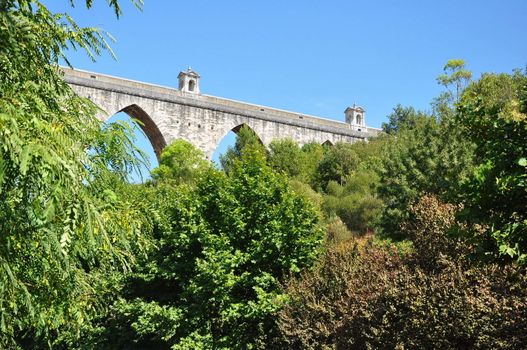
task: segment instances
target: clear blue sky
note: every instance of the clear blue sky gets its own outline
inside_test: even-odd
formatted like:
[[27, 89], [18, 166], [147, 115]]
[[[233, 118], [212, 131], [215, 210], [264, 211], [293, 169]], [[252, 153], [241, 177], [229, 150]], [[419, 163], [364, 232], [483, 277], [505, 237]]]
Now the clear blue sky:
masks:
[[342, 120], [344, 109], [355, 102], [366, 109], [367, 125], [379, 127], [396, 104], [411, 105], [419, 109], [429, 109], [430, 101], [442, 90], [435, 80], [448, 58], [463, 58], [476, 78], [483, 72], [510, 72], [515, 68], [525, 68], [527, 64], [527, 0], [514, 0], [370, 1], [340, 1], [278, 0], [255, 1], [229, 0], [158, 1], [146, 0], [142, 12], [125, 0], [121, 0], [124, 14], [118, 21], [104, 1], [96, 1], [93, 9], [86, 12], [83, 1], [76, 1], [76, 9], [71, 9], [64, 1], [45, 1], [53, 11], [70, 13], [79, 24], [101, 27], [111, 33], [117, 40], [112, 46], [117, 56], [116, 62], [106, 54], [93, 64], [84, 54], [71, 53], [70, 58], [74, 67], [177, 88], [177, 74], [191, 65], [201, 76], [201, 91], [207, 94]]

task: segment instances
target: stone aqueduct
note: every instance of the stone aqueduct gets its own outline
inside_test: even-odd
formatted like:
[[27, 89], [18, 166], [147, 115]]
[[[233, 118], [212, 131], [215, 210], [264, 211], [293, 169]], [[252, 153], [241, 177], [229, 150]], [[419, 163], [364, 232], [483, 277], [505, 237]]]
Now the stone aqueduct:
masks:
[[326, 143], [347, 142], [354, 142], [367, 139], [377, 134], [380, 130], [365, 126], [364, 111], [361, 107], [352, 106], [345, 109], [346, 123], [308, 115], [211, 96], [200, 93], [199, 75], [190, 69], [179, 74], [179, 89], [148, 84], [91, 72], [63, 68], [66, 82], [80, 95], [90, 99], [103, 110], [98, 117], [105, 121], [114, 114], [121, 111], [141, 121], [143, 130], [149, 139], [158, 157], [165, 146], [174, 140], [180, 138], [188, 141], [205, 153], [206, 157], [210, 159], [218, 144], [229, 131], [237, 132], [243, 125], [249, 126], [266, 146], [274, 139], [291, 138], [301, 145], [310, 142]]

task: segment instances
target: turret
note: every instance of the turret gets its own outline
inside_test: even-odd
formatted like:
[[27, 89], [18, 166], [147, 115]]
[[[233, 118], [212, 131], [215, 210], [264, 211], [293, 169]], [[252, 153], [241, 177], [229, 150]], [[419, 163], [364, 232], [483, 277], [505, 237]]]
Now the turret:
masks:
[[361, 107], [354, 104], [352, 105], [354, 106], [348, 107], [345, 111], [344, 110], [346, 123], [350, 124], [353, 130], [354, 129], [360, 131], [366, 128], [365, 115], [365, 110]]
[[200, 75], [189, 67], [187, 71], [183, 71], [179, 73], [178, 77], [179, 83], [179, 90], [183, 92], [193, 93], [198, 94], [200, 93], [199, 83]]

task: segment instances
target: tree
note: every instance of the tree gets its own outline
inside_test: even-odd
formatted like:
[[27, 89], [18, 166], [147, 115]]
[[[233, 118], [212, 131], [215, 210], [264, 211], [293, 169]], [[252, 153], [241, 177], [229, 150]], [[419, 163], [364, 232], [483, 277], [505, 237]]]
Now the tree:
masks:
[[210, 164], [205, 158], [204, 154], [193, 146], [189, 142], [182, 140], [177, 140], [165, 148], [161, 154], [161, 158], [159, 163], [159, 167], [152, 171], [152, 175], [155, 180], [162, 181], [172, 181], [176, 184], [189, 183], [194, 183], [203, 172], [210, 168]]
[[273, 140], [269, 146], [270, 150], [268, 157], [269, 164], [276, 170], [283, 172], [290, 177], [316, 188], [318, 180], [317, 168], [324, 157], [326, 147], [314, 142], [305, 144], [300, 148], [296, 142], [291, 139]]
[[376, 194], [379, 183], [379, 177], [376, 172], [361, 167], [349, 175], [344, 186], [332, 181], [329, 182], [327, 188], [327, 194], [324, 198], [323, 208], [329, 217], [336, 215], [344, 222], [349, 230], [359, 234], [363, 234], [372, 231], [379, 218], [383, 204]]
[[[449, 60], [444, 68], [445, 73], [438, 77], [438, 82], [449, 89], [433, 101], [434, 114], [429, 116], [421, 112], [412, 115], [413, 109], [402, 109], [396, 108], [394, 117], [386, 127], [394, 136], [390, 141], [385, 143], [382, 164], [379, 168], [381, 179], [379, 194], [385, 205], [380, 223], [380, 230], [385, 235], [399, 239], [404, 238], [399, 227], [408, 218], [410, 206], [424, 194], [434, 194], [444, 201], [457, 203], [461, 200], [458, 195], [459, 186], [472, 170], [474, 162], [473, 153], [475, 147], [471, 140], [462, 135], [459, 127], [454, 120], [455, 106], [461, 92], [471, 78], [471, 72], [465, 69], [464, 60]], [[454, 84], [455, 91], [451, 89]]]
[[137, 272], [129, 280], [122, 295], [104, 320], [107, 342], [98, 347], [121, 348], [225, 349], [234, 348], [252, 349], [265, 347], [275, 333], [275, 315], [285, 297], [278, 284], [291, 274], [297, 274], [314, 262], [323, 233], [317, 223], [318, 217], [309, 203], [290, 189], [287, 178], [272, 171], [266, 163], [265, 155], [258, 146], [245, 146], [240, 158], [234, 158], [228, 174], [211, 169], [192, 187], [185, 185], [175, 188], [160, 186], [154, 194], [160, 214], [154, 232], [158, 249], [143, 262]]
[[312, 141], [312, 143], [303, 144], [302, 148], [302, 155], [303, 173], [300, 177], [302, 181], [310, 185], [315, 189], [317, 188], [317, 169], [320, 162], [324, 156], [324, 148], [326, 147]]
[[380, 228], [383, 235], [398, 239], [405, 238], [399, 226], [408, 218], [410, 206], [419, 198], [426, 193], [433, 194], [446, 201], [458, 201], [456, 190], [461, 182], [466, 179], [471, 171], [473, 162], [472, 158], [473, 145], [467, 140], [459, 135], [459, 131], [447, 124], [439, 122], [434, 118], [430, 117], [418, 120], [413, 129], [405, 129], [398, 132], [390, 142], [386, 142], [382, 155], [382, 168], [380, 168], [380, 184], [378, 188], [378, 192], [385, 205], [380, 222]]
[[302, 155], [302, 150], [294, 140], [290, 139], [284, 139], [280, 140], [274, 140], [270, 143], [269, 148], [270, 149], [269, 158], [270, 165], [276, 170], [284, 173], [291, 177], [299, 177], [303, 172], [303, 161], [305, 160]]
[[319, 181], [319, 185], [322, 190], [326, 190], [327, 186], [330, 181], [334, 181], [340, 184], [344, 183], [345, 179], [353, 170], [357, 169], [360, 159], [355, 149], [353, 144], [343, 143], [339, 142], [333, 146], [327, 148], [323, 158], [318, 165], [317, 169]]
[[388, 115], [389, 123], [383, 123], [382, 126], [383, 131], [389, 134], [395, 133], [402, 129], [406, 128], [411, 129], [415, 126], [418, 120], [427, 117], [423, 112], [416, 112], [413, 107], [404, 107], [399, 104], [394, 108], [392, 114]]
[[466, 206], [466, 218], [484, 230], [483, 251], [506, 260], [513, 258], [523, 264], [527, 263], [527, 146], [525, 140], [527, 140], [527, 74], [517, 71], [513, 74], [485, 74], [466, 89], [461, 98], [456, 117], [456, 122], [464, 136], [471, 140], [477, 146], [475, 152], [477, 164], [469, 179], [465, 182], [460, 194]]
[[454, 100], [458, 100], [460, 98], [461, 94], [471, 80], [472, 74], [469, 70], [465, 69], [465, 64], [464, 60], [460, 59], [450, 59], [446, 64], [443, 69], [445, 73], [444, 73], [437, 78], [438, 83], [449, 89], [448, 92], [449, 96]]
[[240, 158], [243, 154], [243, 150], [248, 146], [260, 148], [261, 150], [265, 152], [265, 148], [260, 140], [253, 130], [244, 124], [238, 131], [234, 147], [229, 147], [226, 153], [220, 156], [220, 162], [221, 166], [224, 171], [229, 172], [235, 160]]
[[[0, 2], [0, 262], [0, 348], [34, 347], [39, 338], [48, 344], [59, 330], [77, 329], [89, 319], [90, 312], [96, 305], [96, 292], [100, 284], [98, 276], [105, 271], [128, 268], [133, 258], [130, 247], [142, 243], [140, 214], [126, 201], [120, 201], [114, 190], [126, 177], [128, 171], [135, 161], [127, 128], [121, 125], [102, 127], [95, 117], [96, 108], [92, 103], [75, 95], [62, 79], [58, 63], [68, 45], [84, 49], [93, 57], [107, 47], [103, 34], [98, 29], [78, 27], [67, 14], [51, 14], [40, 1], [21, 1], [8, 0]], [[119, 14], [118, 1], [112, 0], [109, 5]]]
[[434, 100], [432, 104], [434, 112], [434, 116], [439, 120], [443, 122], [451, 122], [455, 113], [455, 106], [459, 99], [463, 91], [471, 80], [472, 75], [471, 71], [465, 69], [465, 64], [464, 60], [458, 59], [450, 59], [443, 69], [444, 73], [437, 78], [438, 83], [446, 88], [446, 91], [442, 93], [436, 98]]

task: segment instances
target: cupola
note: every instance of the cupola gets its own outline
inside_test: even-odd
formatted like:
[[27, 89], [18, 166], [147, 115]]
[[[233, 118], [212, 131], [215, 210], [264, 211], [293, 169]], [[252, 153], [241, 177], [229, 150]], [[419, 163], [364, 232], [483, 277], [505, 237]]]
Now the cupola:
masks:
[[189, 67], [187, 71], [183, 71], [179, 73], [178, 77], [179, 83], [179, 90], [183, 92], [193, 93], [198, 94], [200, 93], [199, 83], [200, 75]]

